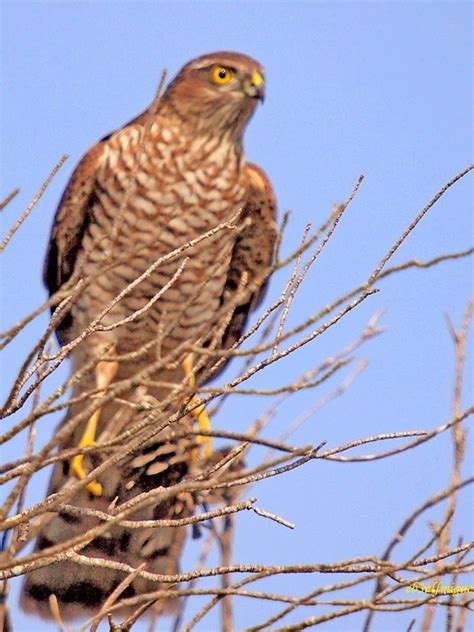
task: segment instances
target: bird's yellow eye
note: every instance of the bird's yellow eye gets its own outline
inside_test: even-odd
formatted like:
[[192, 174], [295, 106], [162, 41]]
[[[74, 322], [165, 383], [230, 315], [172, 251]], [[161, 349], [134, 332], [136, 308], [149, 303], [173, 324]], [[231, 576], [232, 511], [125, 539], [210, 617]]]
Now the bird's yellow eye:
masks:
[[235, 73], [230, 69], [222, 66], [216, 65], [211, 70], [211, 79], [215, 84], [220, 85], [224, 85], [229, 83], [232, 79]]

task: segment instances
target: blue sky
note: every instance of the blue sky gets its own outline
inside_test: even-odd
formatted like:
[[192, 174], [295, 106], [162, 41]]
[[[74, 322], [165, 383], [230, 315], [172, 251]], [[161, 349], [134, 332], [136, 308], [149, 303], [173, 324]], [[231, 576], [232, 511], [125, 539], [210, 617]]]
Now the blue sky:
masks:
[[[346, 198], [360, 173], [366, 176], [361, 189], [302, 288], [288, 320], [295, 324], [364, 280], [384, 253], [433, 193], [472, 160], [471, 92], [472, 9], [468, 2], [292, 2], [3, 2], [2, 7], [2, 142], [0, 198], [19, 185], [21, 192], [0, 218], [5, 230], [27, 204], [62, 153], [71, 157], [12, 241], [1, 264], [2, 330], [38, 305], [46, 297], [41, 281], [42, 262], [55, 206], [75, 163], [92, 143], [142, 110], [152, 100], [163, 66], [172, 77], [187, 60], [202, 53], [222, 49], [242, 51], [259, 59], [267, 69], [267, 99], [252, 121], [246, 135], [246, 154], [268, 172], [277, 194], [280, 210], [293, 209], [283, 248], [287, 254], [296, 246], [307, 221], [319, 226], [334, 202]], [[408, 271], [379, 284], [381, 291], [326, 334], [253, 382], [266, 388], [283, 383], [337, 351], [354, 338], [375, 311], [384, 307], [385, 333], [357, 352], [370, 365], [345, 395], [322, 409], [293, 438], [299, 446], [326, 440], [329, 447], [375, 433], [434, 427], [449, 419], [454, 357], [445, 319], [447, 312], [458, 323], [472, 290], [472, 261], [463, 259], [425, 271]], [[295, 532], [246, 514], [238, 520], [235, 562], [284, 563], [316, 563], [373, 553], [379, 555], [404, 517], [428, 496], [447, 486], [452, 451], [445, 435], [410, 453], [368, 464], [339, 464], [319, 461], [254, 488], [260, 506], [297, 523]], [[472, 178], [466, 177], [442, 198], [393, 258], [394, 264], [416, 257], [424, 259], [470, 247], [472, 240]], [[218, 426], [242, 431], [269, 402], [236, 397], [215, 421]], [[337, 377], [316, 392], [304, 391], [285, 404], [266, 436], [277, 437], [287, 423], [337, 384]], [[45, 318], [32, 325], [2, 359], [2, 388], [4, 393], [28, 346], [45, 326]], [[242, 629], [274, 611], [270, 606], [236, 600], [236, 627]], [[472, 538], [471, 493], [465, 490], [453, 537]], [[13, 622], [26, 631], [52, 629], [17, 612], [18, 581], [13, 583]], [[290, 579], [291, 592], [297, 596], [329, 581], [324, 575]], [[404, 549], [414, 552], [427, 536], [427, 519], [422, 520]], [[384, 629], [405, 629], [413, 615], [407, 612], [386, 620]], [[359, 630], [361, 618], [326, 624], [328, 630]], [[44, 476], [30, 489], [28, 502], [39, 500], [46, 484]], [[267, 302], [278, 295], [286, 279], [280, 274], [272, 282]], [[8, 461], [22, 450], [22, 437], [1, 455]], [[38, 431], [40, 442], [46, 438], [58, 420], [48, 419]], [[216, 630], [216, 619], [209, 615], [197, 629]], [[288, 588], [288, 576], [270, 585], [276, 589]], [[466, 375], [472, 374], [472, 337]], [[464, 406], [473, 399], [466, 380]], [[185, 566], [193, 566], [190, 551]], [[429, 517], [439, 520], [439, 509]]]

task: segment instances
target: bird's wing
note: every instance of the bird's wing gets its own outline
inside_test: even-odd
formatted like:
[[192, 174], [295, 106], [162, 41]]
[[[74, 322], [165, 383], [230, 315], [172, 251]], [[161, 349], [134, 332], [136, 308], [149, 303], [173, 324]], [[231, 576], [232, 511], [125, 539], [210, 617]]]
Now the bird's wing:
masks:
[[[83, 237], [86, 232], [92, 216], [91, 210], [94, 202], [96, 180], [96, 176], [106, 154], [106, 150], [109, 139], [119, 130], [122, 135], [127, 129], [131, 130], [146, 124], [150, 115], [149, 108], [122, 127], [108, 134], [97, 143], [85, 154], [76, 167], [59, 202], [53, 222], [50, 238], [44, 265], [43, 278], [50, 295], [58, 291], [71, 277], [74, 271], [78, 254], [80, 250]], [[72, 324], [70, 314], [65, 314], [64, 318], [56, 327], [56, 332], [61, 345], [67, 340], [67, 330]]]
[[73, 272], [77, 255], [80, 248], [82, 238], [90, 220], [90, 212], [94, 191], [97, 171], [104, 153], [105, 142], [101, 141], [92, 147], [79, 162], [72, 175], [59, 203], [53, 222], [44, 268], [44, 282], [51, 295], [61, 288], [70, 278]]
[[74, 270], [77, 255], [81, 245], [81, 241], [91, 216], [90, 211], [93, 202], [97, 171], [101, 165], [109, 139], [118, 131], [122, 133], [128, 129], [135, 129], [137, 125], [142, 126], [148, 121], [150, 114], [149, 108], [117, 130], [114, 130], [103, 138], [90, 149], [79, 162], [72, 175], [58, 205], [54, 219], [44, 267], [44, 282], [51, 295], [60, 289], [70, 278]]
[[274, 251], [278, 230], [276, 222], [277, 206], [275, 196], [270, 182], [264, 171], [255, 164], [247, 163], [246, 167], [249, 183], [248, 195], [243, 213], [243, 226], [234, 246], [225, 286], [221, 299], [221, 303], [224, 307], [233, 298], [245, 274], [248, 291], [243, 293], [243, 301], [236, 305], [222, 339], [220, 349], [228, 349], [237, 342], [242, 334], [250, 313], [262, 302], [268, 282], [267, 273], [273, 261]]
[[[89, 150], [77, 165], [59, 202], [53, 222], [50, 238], [44, 265], [43, 278], [50, 295], [59, 290], [71, 277], [74, 271], [77, 256], [80, 250], [83, 237], [91, 217], [91, 210], [93, 203], [96, 175], [104, 153], [105, 141], [100, 141]], [[61, 345], [66, 341], [66, 332], [72, 323], [71, 314], [65, 314], [61, 322], [56, 325], [56, 332]]]

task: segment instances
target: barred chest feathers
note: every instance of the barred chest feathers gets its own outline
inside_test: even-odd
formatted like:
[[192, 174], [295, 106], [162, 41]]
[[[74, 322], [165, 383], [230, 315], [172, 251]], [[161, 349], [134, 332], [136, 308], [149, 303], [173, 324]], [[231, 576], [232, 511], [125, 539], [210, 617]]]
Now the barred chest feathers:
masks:
[[[121, 203], [138, 219], [144, 217], [155, 221], [159, 227], [167, 228], [169, 221], [181, 214], [186, 232], [193, 233], [198, 227], [206, 230], [232, 216], [236, 200], [243, 201], [245, 186], [243, 180], [243, 157], [228, 137], [202, 135], [189, 139], [181, 134], [180, 128], [170, 126], [160, 129], [158, 120], [149, 129], [139, 126], [119, 131], [110, 139], [98, 177], [99, 188], [107, 193], [114, 205]], [[107, 207], [107, 199], [101, 199]]]
[[[246, 189], [245, 174], [241, 152], [229, 138], [216, 136], [182, 136], [178, 126], [160, 127], [158, 119], [148, 129], [137, 125], [118, 132], [109, 140], [97, 178], [96, 197], [92, 210], [95, 218], [83, 240], [83, 267], [85, 274], [101, 265], [115, 263], [114, 267], [100, 275], [78, 304], [77, 323], [81, 327], [95, 317], [123, 289], [145, 271], [160, 257], [232, 218], [244, 201]], [[162, 264], [105, 316], [104, 324], [110, 325], [144, 306], [176, 273], [185, 256], [189, 256], [186, 266], [173, 284], [158, 300], [146, 316], [148, 324], [153, 321], [155, 331], [148, 332], [147, 338], [156, 334], [158, 326], [166, 328], [169, 347], [198, 336], [212, 324], [218, 308], [236, 235], [226, 229], [188, 249], [181, 257]], [[123, 351], [131, 350], [146, 341], [139, 317], [119, 333], [119, 345]]]

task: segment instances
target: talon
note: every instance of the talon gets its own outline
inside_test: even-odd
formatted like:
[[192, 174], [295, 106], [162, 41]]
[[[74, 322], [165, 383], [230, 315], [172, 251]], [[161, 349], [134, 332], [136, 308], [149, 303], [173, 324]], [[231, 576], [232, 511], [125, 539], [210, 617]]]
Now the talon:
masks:
[[[209, 416], [203, 405], [198, 402], [200, 402], [199, 397], [195, 394], [188, 405], [193, 408], [190, 412], [197, 421], [199, 429], [207, 431], [211, 430], [211, 424]], [[189, 353], [185, 358], [182, 364], [183, 368], [189, 387], [194, 388], [195, 386], [195, 377], [193, 371], [193, 354]], [[212, 438], [209, 436], [197, 436], [197, 443], [202, 444], [204, 457], [207, 459], [212, 456]], [[192, 458], [196, 458], [198, 456], [193, 449]]]
[[[211, 424], [209, 416], [203, 405], [199, 405], [190, 412], [197, 420], [199, 429], [202, 430], [207, 431], [211, 430]], [[212, 455], [212, 437], [208, 436], [197, 436], [197, 443], [204, 445], [204, 458], [209, 459]], [[194, 405], [199, 402], [199, 397], [194, 397], [190, 404]]]
[[[100, 415], [100, 408], [93, 413], [93, 414], [88, 421], [84, 432], [78, 445], [78, 447], [87, 447], [95, 445], [95, 436], [98, 419]], [[71, 461], [69, 471], [70, 475], [82, 480], [88, 475], [83, 466], [84, 455], [76, 455]], [[94, 495], [97, 496], [102, 496], [102, 488], [101, 484], [95, 481], [91, 481], [86, 485], [86, 489]]]
[[[112, 381], [118, 367], [117, 361], [100, 361], [96, 367], [96, 385], [99, 390], [97, 396], [103, 394]], [[98, 421], [100, 416], [101, 408], [99, 407], [91, 416], [87, 422], [84, 432], [78, 444], [78, 447], [88, 447], [96, 444], [95, 439]], [[71, 461], [69, 471], [70, 475], [82, 480], [88, 475], [83, 465], [84, 455], [76, 455]], [[102, 485], [96, 481], [91, 481], [86, 485], [86, 489], [95, 496], [102, 496]]]
[[[76, 455], [71, 461], [69, 472], [70, 475], [82, 480], [87, 476], [87, 474], [83, 467], [83, 463], [84, 455]], [[91, 481], [86, 485], [86, 489], [94, 496], [102, 496], [102, 485], [96, 481]]]

